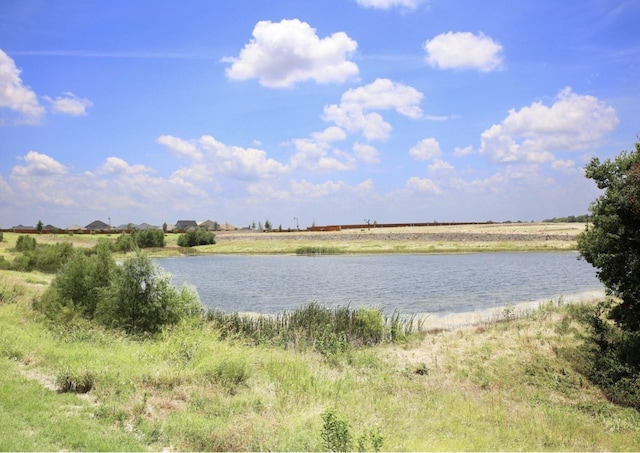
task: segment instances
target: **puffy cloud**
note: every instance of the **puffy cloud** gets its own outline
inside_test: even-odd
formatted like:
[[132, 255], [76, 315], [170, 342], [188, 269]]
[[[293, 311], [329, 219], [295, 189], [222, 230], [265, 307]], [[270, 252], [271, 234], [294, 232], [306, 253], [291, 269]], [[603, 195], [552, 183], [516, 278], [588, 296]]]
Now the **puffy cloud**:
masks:
[[344, 32], [338, 32], [321, 39], [317, 35], [315, 30], [308, 23], [293, 19], [274, 23], [267, 21], [258, 22], [253, 31], [253, 38], [241, 51], [237, 58], [225, 58], [224, 61], [233, 63], [226, 71], [228, 78], [236, 80], [245, 80], [255, 78], [264, 86], [275, 88], [289, 88], [299, 82], [311, 79], [319, 83], [342, 82], [357, 76], [359, 71], [357, 65], [346, 58], [357, 49], [357, 42], [353, 40]]
[[556, 160], [550, 165], [553, 169], [565, 172], [573, 172], [577, 170], [575, 161], [571, 160]]
[[98, 173], [102, 174], [123, 175], [128, 175], [153, 172], [153, 169], [140, 164], [132, 166], [122, 159], [117, 157], [108, 157], [103, 165], [98, 169]]
[[65, 92], [63, 96], [60, 96], [53, 99], [48, 96], [44, 96], [44, 99], [51, 104], [52, 111], [56, 114], [64, 114], [74, 116], [84, 116], [87, 114], [86, 109], [94, 105], [90, 100], [83, 98], [79, 98], [70, 92]]
[[4, 52], [0, 49], [0, 125], [19, 124], [37, 124], [46, 111], [39, 103], [35, 92], [28, 87], [24, 85], [20, 77], [21, 71], [15, 66], [15, 62]]
[[470, 145], [464, 148], [456, 147], [455, 147], [453, 152], [454, 156], [459, 157], [468, 155], [473, 153], [474, 149], [472, 145]]
[[292, 141], [296, 149], [296, 154], [291, 158], [290, 164], [293, 169], [302, 168], [314, 171], [346, 171], [354, 169], [356, 162], [354, 158], [348, 154], [336, 149], [333, 150], [333, 157], [329, 156], [327, 151], [330, 147], [328, 143], [310, 139], [296, 139]]
[[423, 97], [422, 93], [411, 87], [385, 79], [377, 79], [373, 83], [355, 89], [351, 89], [342, 94], [340, 106], [334, 104], [325, 106], [323, 120], [330, 121], [351, 132], [361, 131], [368, 140], [386, 140], [389, 136], [392, 129], [391, 125], [386, 122], [381, 115], [370, 110], [394, 110], [398, 113], [413, 119], [422, 118], [422, 111], [419, 105]]
[[541, 163], [555, 160], [552, 152], [567, 151], [583, 151], [599, 145], [603, 142], [605, 136], [616, 128], [619, 122], [615, 109], [594, 97], [589, 95], [579, 95], [572, 92], [571, 88], [564, 88], [558, 95], [553, 105], [547, 106], [540, 102], [536, 102], [517, 111], [511, 108], [507, 117], [499, 124], [495, 124], [481, 134], [481, 143], [480, 152], [486, 155], [493, 161], [502, 163], [521, 162]]
[[35, 151], [30, 151], [20, 159], [24, 160], [28, 164], [25, 166], [15, 166], [12, 170], [11, 177], [46, 176], [57, 175], [63, 175], [67, 173], [67, 167], [49, 156]]
[[370, 145], [359, 143], [354, 143], [353, 148], [356, 158], [361, 161], [368, 163], [379, 163], [380, 161], [379, 155], [380, 155], [379, 151], [374, 147]]
[[455, 170], [453, 166], [449, 163], [440, 159], [435, 159], [432, 164], [428, 165], [428, 171], [431, 173], [446, 173], [451, 172]]
[[420, 141], [420, 142], [410, 149], [409, 154], [412, 157], [417, 160], [423, 161], [437, 158], [437, 157], [441, 156], [442, 152], [438, 141], [434, 138], [427, 138]]
[[268, 158], [265, 151], [253, 148], [244, 148], [236, 146], [229, 146], [217, 141], [213, 136], [205, 135], [200, 138], [199, 142], [201, 146], [209, 154], [206, 156], [208, 164], [214, 172], [237, 179], [247, 180], [264, 178], [278, 175], [288, 171], [287, 167], [274, 159]]
[[405, 9], [414, 10], [421, 4], [425, 2], [425, 0], [356, 0], [359, 5], [370, 8], [387, 10], [395, 7], [399, 7]]
[[435, 182], [427, 178], [411, 177], [406, 183], [406, 187], [412, 191], [421, 192], [426, 192], [436, 194], [440, 194], [441, 190]]
[[169, 135], [161, 135], [156, 141], [156, 142], [165, 146], [174, 154], [179, 157], [184, 157], [199, 160], [202, 158], [202, 152], [198, 150], [194, 144], [176, 137]]
[[343, 129], [335, 126], [327, 127], [324, 131], [312, 134], [312, 136], [316, 141], [327, 143], [337, 141], [341, 141], [346, 138], [346, 134]]
[[394, 82], [388, 79], [376, 79], [373, 83], [355, 89], [351, 89], [347, 91], [341, 96], [341, 105], [358, 105], [364, 110], [385, 110], [394, 109], [399, 113], [413, 119], [419, 119], [422, 115], [422, 111], [419, 105], [424, 95], [415, 88]]
[[502, 68], [502, 46], [481, 32], [478, 36], [468, 32], [448, 32], [439, 35], [425, 42], [426, 60], [430, 65], [445, 69], [474, 69], [483, 72], [488, 72]]

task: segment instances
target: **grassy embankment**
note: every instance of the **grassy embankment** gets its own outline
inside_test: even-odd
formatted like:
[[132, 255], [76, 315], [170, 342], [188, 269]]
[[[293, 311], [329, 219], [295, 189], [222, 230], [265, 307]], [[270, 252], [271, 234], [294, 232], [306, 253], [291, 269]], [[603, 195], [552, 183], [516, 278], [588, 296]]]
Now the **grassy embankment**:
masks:
[[[576, 249], [576, 235], [584, 230], [585, 224], [577, 223], [514, 223], [510, 224], [497, 224], [393, 228], [373, 228], [369, 230], [345, 230], [337, 232], [276, 232], [266, 233], [245, 231], [217, 232], [215, 245], [197, 247], [186, 249], [177, 246], [178, 234], [166, 234], [166, 248], [149, 251], [154, 256], [177, 256], [183, 254], [287, 254], [323, 252], [329, 254], [447, 253], [462, 253], [504, 251], [547, 251]], [[37, 236], [38, 243], [69, 241], [75, 246], [92, 247], [100, 237], [115, 239], [118, 235], [53, 235], [45, 234]], [[18, 235], [5, 232], [5, 242], [14, 244]]]
[[[51, 275], [0, 272], [0, 450], [188, 450], [322, 450], [323, 412], [330, 410], [349, 423], [354, 442], [380, 436], [383, 450], [640, 450], [639, 413], [610, 404], [580, 373], [585, 357], [576, 334], [584, 330], [572, 314], [585, 308], [548, 303], [526, 316], [459, 330], [424, 333], [401, 345], [384, 345], [349, 350], [330, 360], [316, 352], [263, 345], [248, 345], [242, 338], [224, 339], [206, 323], [181, 326], [155, 339], [137, 340], [87, 325], [65, 330], [48, 325], [30, 306], [51, 280]], [[57, 392], [69, 382], [90, 382], [92, 389], [84, 395]], [[10, 256], [6, 240], [0, 250]]]

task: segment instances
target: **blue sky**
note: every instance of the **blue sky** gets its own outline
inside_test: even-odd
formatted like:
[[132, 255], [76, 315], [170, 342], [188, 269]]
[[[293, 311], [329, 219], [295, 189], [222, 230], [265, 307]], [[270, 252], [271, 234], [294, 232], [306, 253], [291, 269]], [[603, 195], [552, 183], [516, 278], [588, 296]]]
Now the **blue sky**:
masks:
[[61, 227], [92, 222], [170, 224], [180, 219], [210, 220], [242, 226], [267, 220], [284, 228], [317, 224], [392, 222], [540, 220], [551, 217], [584, 214], [598, 192], [581, 170], [592, 157], [609, 158], [632, 148], [640, 131], [640, 2], [619, 0], [508, 1], [492, 0], [295, 0], [87, 1], [5, 0], [0, 5], [0, 226], [35, 225], [38, 220]]

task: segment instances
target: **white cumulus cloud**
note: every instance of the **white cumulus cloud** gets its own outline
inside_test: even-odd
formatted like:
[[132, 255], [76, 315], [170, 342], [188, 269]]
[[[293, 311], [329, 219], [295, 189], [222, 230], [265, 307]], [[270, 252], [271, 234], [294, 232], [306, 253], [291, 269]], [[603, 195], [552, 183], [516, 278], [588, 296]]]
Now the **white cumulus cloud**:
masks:
[[337, 125], [351, 132], [361, 131], [368, 140], [386, 140], [390, 135], [392, 128], [379, 113], [371, 110], [393, 110], [402, 115], [412, 119], [418, 119], [422, 117], [422, 111], [419, 105], [423, 97], [422, 93], [412, 87], [386, 79], [377, 79], [373, 83], [346, 91], [341, 97], [341, 103], [325, 106], [323, 118], [326, 121], [332, 121]]
[[439, 35], [425, 42], [426, 60], [430, 65], [445, 69], [472, 69], [487, 72], [500, 69], [503, 63], [502, 53], [503, 49], [501, 45], [482, 33], [475, 35], [469, 32], [448, 32]]
[[0, 125], [23, 124], [37, 124], [45, 112], [44, 107], [40, 104], [34, 91], [29, 87], [24, 85], [20, 77], [21, 72], [16, 66], [14, 60], [0, 49]]
[[407, 188], [413, 191], [420, 192], [424, 192], [436, 194], [440, 194], [441, 190], [435, 182], [427, 178], [412, 177], [407, 181], [406, 186]]
[[354, 153], [357, 159], [364, 162], [369, 163], [380, 163], [380, 152], [374, 147], [370, 145], [366, 144], [359, 143], [355, 143], [353, 146]]
[[38, 176], [42, 176], [63, 175], [67, 173], [67, 167], [49, 156], [35, 151], [30, 151], [24, 156], [20, 158], [26, 162], [26, 166], [17, 166], [13, 167], [11, 175], [13, 177]]
[[420, 161], [424, 161], [434, 159], [442, 155], [442, 153], [439, 142], [434, 138], [427, 138], [420, 141], [420, 142], [410, 149], [409, 155], [415, 159]]
[[292, 19], [274, 23], [270, 21], [261, 21], [256, 24], [251, 41], [243, 47], [238, 57], [224, 58], [225, 63], [230, 61], [231, 65], [226, 71], [228, 78], [235, 80], [244, 80], [256, 78], [264, 86], [275, 88], [283, 88], [290, 87], [301, 81], [314, 80], [318, 83], [342, 82], [358, 76], [359, 71], [356, 64], [348, 60], [348, 56], [357, 50], [357, 43], [344, 32], [338, 32], [321, 39], [310, 25], [297, 19]]
[[162, 135], [156, 140], [156, 142], [165, 146], [174, 154], [179, 157], [190, 158], [196, 160], [200, 160], [202, 157], [202, 152], [192, 143], [171, 135]]
[[59, 96], [54, 99], [48, 96], [44, 96], [44, 99], [51, 104], [52, 111], [56, 114], [64, 114], [72, 116], [84, 116], [87, 114], [86, 109], [93, 106], [93, 103], [89, 100], [85, 98], [80, 98], [70, 92], [64, 92], [63, 96]]
[[592, 95], [580, 95], [572, 92], [571, 88], [568, 87], [560, 91], [551, 107], [540, 102], [536, 102], [517, 111], [511, 108], [507, 117], [499, 124], [495, 124], [481, 134], [481, 146], [479, 151], [495, 162], [506, 163], [521, 162], [540, 163], [554, 160], [553, 152], [572, 151], [583, 151], [601, 145], [606, 135], [616, 129], [619, 123], [615, 109]]

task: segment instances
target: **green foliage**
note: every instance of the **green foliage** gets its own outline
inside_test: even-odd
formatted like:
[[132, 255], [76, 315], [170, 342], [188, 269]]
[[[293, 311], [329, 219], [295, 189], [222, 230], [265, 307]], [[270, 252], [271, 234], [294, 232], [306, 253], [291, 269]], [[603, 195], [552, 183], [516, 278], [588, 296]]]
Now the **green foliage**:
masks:
[[132, 233], [131, 234], [133, 241], [141, 248], [150, 248], [155, 247], [160, 248], [165, 246], [165, 239], [164, 232], [159, 229], [149, 228], [144, 230], [137, 230]]
[[179, 236], [177, 242], [178, 246], [183, 247], [190, 247], [202, 245], [208, 245], [216, 243], [215, 238], [215, 234], [202, 228], [199, 228], [192, 231], [189, 231]]
[[131, 234], [121, 233], [116, 239], [115, 241], [111, 243], [111, 247], [112, 251], [117, 252], [121, 252], [126, 253], [135, 250], [137, 246]]
[[609, 159], [602, 163], [596, 157], [587, 165], [585, 173], [604, 193], [590, 206], [592, 225], [578, 237], [578, 248], [582, 256], [597, 269], [598, 276], [609, 294], [617, 298], [599, 306], [589, 319], [591, 335], [586, 344], [591, 347], [592, 365], [588, 375], [613, 401], [640, 409], [640, 184], [640, 143], [636, 143], [634, 152], [621, 152], [613, 161]]
[[[346, 352], [354, 348], [378, 344], [387, 340], [394, 341], [407, 338], [409, 328], [399, 318], [395, 318], [397, 337], [393, 337], [392, 328], [388, 326], [389, 322], [378, 309], [341, 307], [329, 308], [314, 302], [289, 312], [274, 316], [262, 315], [258, 316], [216, 311], [207, 311], [207, 320], [225, 337], [241, 336], [256, 343], [268, 343], [301, 349], [312, 349], [333, 360], [339, 359]], [[402, 336], [397, 332], [403, 332]]]
[[621, 303], [613, 307], [610, 314], [612, 319], [624, 329], [634, 331], [640, 330], [640, 143], [636, 143], [636, 151], [629, 153], [623, 152], [612, 161], [608, 159], [602, 163], [596, 157], [587, 165], [585, 175], [594, 180], [599, 189], [604, 189], [604, 193], [591, 205], [592, 224], [578, 239], [578, 247], [582, 256], [598, 270], [598, 276], [610, 293], [621, 299]]
[[35, 250], [36, 246], [36, 240], [34, 237], [27, 235], [21, 235], [17, 237], [16, 246], [16, 251], [21, 252], [27, 252]]
[[43, 230], [43, 223], [40, 219], [37, 224], [36, 230], [37, 228], [38, 233], [41, 233]]
[[147, 255], [138, 251], [134, 256], [126, 260], [119, 271], [115, 275], [108, 292], [96, 308], [96, 319], [106, 326], [121, 329], [130, 334], [154, 334], [159, 332], [163, 326], [178, 323], [182, 318], [197, 315], [200, 311], [200, 304], [196, 292], [184, 286], [180, 292], [171, 284], [169, 275], [161, 273], [160, 268], [155, 265]]
[[64, 242], [53, 244], [45, 244], [39, 245], [35, 243], [35, 239], [27, 236], [20, 236], [28, 239], [21, 242], [20, 247], [23, 249], [21, 254], [15, 257], [9, 268], [20, 271], [27, 272], [35, 270], [50, 273], [54, 273], [65, 263], [66, 263], [73, 253], [73, 246], [69, 243]]
[[351, 450], [352, 446], [352, 438], [349, 424], [343, 419], [336, 415], [334, 411], [328, 410], [321, 415], [323, 421], [323, 425], [321, 433], [321, 437], [323, 441], [323, 446], [328, 450], [334, 452], [346, 452]]
[[46, 314], [50, 318], [56, 320], [69, 320], [78, 315], [90, 320], [94, 318], [97, 305], [106, 295], [114, 276], [118, 270], [116, 265], [111, 256], [108, 243], [101, 240], [96, 247], [96, 253], [88, 257], [82, 250], [76, 250], [68, 261], [58, 272], [51, 285], [45, 292], [40, 300], [35, 303], [34, 307]]
[[85, 369], [78, 371], [66, 367], [59, 371], [56, 376], [56, 388], [59, 393], [88, 393], [94, 387], [95, 381], [94, 374]]
[[137, 252], [135, 256], [125, 261], [121, 267], [117, 266], [111, 254], [108, 242], [100, 240], [95, 253], [89, 256], [80, 251], [76, 251], [71, 258], [60, 270], [49, 287], [41, 297], [34, 302], [34, 308], [42, 312], [50, 319], [57, 322], [68, 323], [78, 317], [90, 320], [96, 320], [105, 326], [121, 329], [131, 334], [157, 333], [166, 325], [176, 324], [182, 319], [200, 314], [200, 303], [196, 291], [186, 286], [179, 291], [170, 283], [170, 276], [162, 273], [143, 252]]
[[4, 238], [4, 235], [2, 231], [0, 231], [0, 242], [3, 242]]
[[543, 220], [544, 223], [584, 223], [588, 222], [589, 218], [590, 217], [586, 214], [576, 216], [572, 215], [565, 217], [556, 217], [548, 219]]

